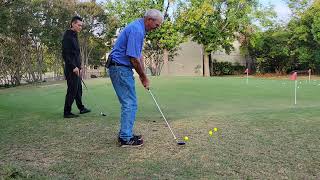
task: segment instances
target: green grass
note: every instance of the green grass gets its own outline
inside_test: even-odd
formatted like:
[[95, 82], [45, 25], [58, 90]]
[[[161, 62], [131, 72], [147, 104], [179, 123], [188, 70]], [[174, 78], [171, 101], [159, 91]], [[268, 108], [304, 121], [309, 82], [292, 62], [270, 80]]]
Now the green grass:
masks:
[[[117, 141], [120, 107], [109, 80], [99, 79], [86, 81], [89, 91], [84, 90], [84, 103], [93, 109], [92, 113], [86, 114], [77, 119], [66, 120], [62, 118], [64, 99], [66, 89], [65, 82], [57, 82], [57, 84], [20, 87], [0, 90], [0, 178], [73, 179], [238, 179], [320, 179], [320, 80], [308, 83], [304, 80], [299, 82], [297, 105], [294, 105], [292, 81], [282, 80], [250, 79], [248, 86], [244, 79], [239, 77], [211, 78], [193, 77], [151, 78], [152, 90], [168, 120], [179, 138], [188, 136], [189, 140], [185, 146], [177, 146], [149, 94], [137, 82], [137, 94], [139, 101], [139, 107], [135, 129], [137, 134], [143, 134], [145, 142], [143, 147], [135, 149], [118, 148]], [[217, 126], [220, 130], [211, 137], [207, 132]], [[98, 105], [109, 115], [105, 118], [99, 115], [100, 111]], [[74, 112], [78, 112], [74, 104]]]

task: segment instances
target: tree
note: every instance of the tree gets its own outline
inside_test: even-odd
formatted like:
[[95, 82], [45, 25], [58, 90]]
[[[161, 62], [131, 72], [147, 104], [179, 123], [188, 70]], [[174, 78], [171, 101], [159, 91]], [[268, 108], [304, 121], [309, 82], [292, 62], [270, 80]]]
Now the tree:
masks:
[[312, 4], [313, 0], [286, 0], [286, 2], [292, 13], [292, 16], [295, 17], [301, 16], [311, 4]]
[[4, 0], [0, 1], [0, 7], [4, 7], [10, 5], [12, 3], [13, 3], [14, 0]]
[[320, 16], [320, 1], [315, 1], [304, 11], [291, 20], [288, 25], [288, 29], [292, 35], [289, 40], [291, 48], [291, 58], [293, 59], [296, 68], [305, 69], [312, 68], [315, 72], [319, 72], [320, 64], [320, 42], [319, 44], [320, 28], [319, 18]]
[[276, 25], [266, 31], [255, 32], [250, 36], [248, 48], [249, 53], [257, 62], [259, 72], [266, 72], [287, 73], [293, 70], [305, 70], [310, 68], [318, 74], [320, 66], [320, 43], [319, 45], [320, 27], [319, 21], [320, 13], [320, 1], [315, 1], [311, 4], [306, 4], [301, 2], [310, 2], [308, 1], [289, 1], [295, 4], [296, 13], [295, 14], [288, 24], [281, 25]]
[[248, 47], [251, 57], [255, 59], [257, 64], [257, 72], [262, 73], [270, 73], [275, 72], [281, 74], [286, 73], [291, 68], [290, 57], [290, 48], [288, 42], [289, 36], [290, 38], [290, 33], [283, 27], [275, 27], [274, 29], [270, 29], [264, 32], [255, 33], [251, 38], [249, 47]]
[[[86, 71], [89, 64], [96, 65], [100, 64], [100, 59], [104, 56], [106, 48], [104, 42], [105, 26], [104, 22], [107, 21], [105, 13], [102, 7], [92, 0], [91, 2], [78, 3], [76, 8], [78, 13], [83, 19], [84, 23], [84, 27], [79, 37], [80, 43], [81, 54], [82, 64], [84, 68], [84, 75], [86, 75]], [[92, 56], [93, 53], [96, 56]]]
[[169, 75], [169, 66], [168, 62], [173, 60], [174, 56], [176, 56], [180, 44], [186, 40], [182, 33], [179, 32], [178, 26], [173, 22], [167, 19], [166, 19], [160, 28], [155, 31], [148, 34], [145, 49], [146, 50], [145, 55], [149, 61], [146, 62], [148, 67], [151, 71], [153, 75], [159, 76], [161, 73], [165, 75]]
[[162, 69], [164, 66], [168, 74], [168, 67], [167, 63], [174, 58], [171, 57], [175, 56], [179, 46], [184, 40], [183, 35], [179, 31], [175, 21], [169, 17], [167, 10], [168, 10], [169, 6], [173, 5], [171, 2], [162, 0], [122, 0], [113, 2], [111, 0], [106, 3], [106, 10], [109, 17], [119, 22], [115, 25], [113, 25], [114, 30], [109, 32], [116, 32], [116, 30], [125, 27], [129, 23], [138, 18], [143, 17], [146, 10], [149, 9], [157, 9], [163, 12], [166, 18], [163, 24], [160, 28], [155, 31], [149, 32], [146, 38], [144, 55], [145, 59], [146, 66], [151, 70], [152, 75], [160, 75]]
[[4, 25], [1, 29], [0, 35], [4, 45], [2, 55], [2, 63], [7, 69], [3, 71], [7, 77], [10, 76], [10, 83], [13, 85], [19, 85], [23, 76], [28, 69], [32, 63], [32, 60], [30, 51], [32, 51], [30, 36], [30, 33], [32, 29], [33, 22], [33, 18], [32, 9], [29, 1], [23, 0], [16, 0], [18, 1], [13, 1], [6, 4], [6, 7], [1, 7], [1, 17], [4, 17]]
[[224, 49], [226, 53], [230, 53], [233, 48], [233, 41], [237, 39], [237, 34], [245, 29], [250, 22], [250, 19], [248, 15], [252, 12], [254, 7], [257, 3], [256, 1], [242, 0], [238, 1], [232, 0], [214, 1], [216, 0], [189, 0], [183, 3], [181, 10], [182, 11], [181, 16], [179, 20], [179, 25], [186, 36], [190, 36], [192, 40], [202, 45], [204, 58], [203, 63], [204, 70], [203, 75], [205, 76], [209, 76], [209, 59], [208, 57], [211, 52], [214, 52], [220, 49]]
[[41, 41], [46, 47], [48, 53], [46, 61], [49, 64], [48, 69], [54, 72], [55, 76], [58, 77], [63, 74], [63, 62], [61, 54], [62, 38], [65, 30], [70, 27], [70, 23], [71, 17], [75, 15], [75, 7], [76, 3], [75, 1], [61, 0], [53, 0], [49, 1], [45, 0], [39, 0], [38, 5], [42, 8], [40, 12], [40, 21], [42, 25], [40, 36]]
[[[244, 30], [239, 33], [238, 41], [239, 41], [241, 45], [240, 48], [240, 53], [245, 56], [247, 60], [246, 64], [247, 68], [249, 68], [251, 72], [253, 72], [257, 69], [256, 64], [261, 65], [261, 64], [260, 63], [261, 59], [257, 59], [257, 57], [254, 51], [261, 45], [262, 39], [264, 37], [263, 32], [264, 32], [271, 29], [276, 29], [276, 27], [280, 27], [280, 26], [277, 22], [276, 16], [277, 17], [276, 13], [274, 10], [274, 6], [270, 5], [266, 6], [263, 6], [260, 4], [255, 7], [254, 11], [250, 14], [249, 13], [250, 20], [252, 23], [247, 26]], [[257, 67], [261, 70], [261, 66]], [[256, 61], [259, 60], [259, 62]]]
[[[98, 64], [100, 59], [104, 55], [105, 49], [104, 42], [102, 36], [104, 31], [96, 31], [98, 25], [100, 29], [104, 30], [104, 26], [103, 22], [107, 21], [104, 18], [105, 13], [101, 7], [95, 3], [82, 3], [77, 0], [31, 0], [5, 0], [0, 2], [0, 16], [1, 20], [0, 29], [0, 59], [1, 69], [0, 73], [1, 81], [6, 84], [19, 85], [22, 79], [28, 82], [34, 82], [43, 80], [43, 73], [50, 71], [54, 71], [57, 76], [63, 74], [63, 63], [61, 55], [61, 43], [64, 31], [70, 27], [70, 18], [80, 12], [84, 18], [87, 26], [84, 30], [84, 34], [79, 38], [83, 41], [82, 46], [82, 53], [86, 64]], [[89, 61], [91, 56], [99, 60]]]

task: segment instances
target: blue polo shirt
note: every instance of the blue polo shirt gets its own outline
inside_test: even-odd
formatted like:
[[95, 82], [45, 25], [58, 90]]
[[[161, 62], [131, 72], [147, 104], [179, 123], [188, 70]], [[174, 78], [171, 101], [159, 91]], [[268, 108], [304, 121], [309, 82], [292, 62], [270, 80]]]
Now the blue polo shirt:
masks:
[[143, 17], [132, 22], [125, 27], [118, 37], [112, 50], [110, 54], [111, 57], [114, 62], [132, 67], [132, 65], [130, 61], [130, 58], [135, 58], [140, 60], [142, 56], [142, 51], [144, 40], [146, 33]]

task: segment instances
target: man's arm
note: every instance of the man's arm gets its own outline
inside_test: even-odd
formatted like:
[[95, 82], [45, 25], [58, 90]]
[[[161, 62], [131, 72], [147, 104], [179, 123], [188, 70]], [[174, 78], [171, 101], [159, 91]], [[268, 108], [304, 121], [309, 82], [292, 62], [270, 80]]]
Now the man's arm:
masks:
[[64, 37], [62, 45], [64, 53], [65, 53], [65, 62], [66, 66], [68, 66], [72, 67], [73, 72], [74, 72], [78, 77], [80, 73], [78, 67], [76, 66], [74, 54], [72, 47], [72, 39], [69, 37]]
[[141, 81], [141, 82], [146, 89], [150, 88], [149, 87], [149, 81], [144, 71], [144, 65], [142, 63], [144, 62], [140, 62], [138, 59], [134, 58], [130, 58], [130, 61], [136, 71], [139, 75], [139, 77]]
[[141, 66], [143, 70], [144, 72], [145, 70], [144, 61], [144, 57], [142, 56], [141, 55], [140, 64], [141, 62]]

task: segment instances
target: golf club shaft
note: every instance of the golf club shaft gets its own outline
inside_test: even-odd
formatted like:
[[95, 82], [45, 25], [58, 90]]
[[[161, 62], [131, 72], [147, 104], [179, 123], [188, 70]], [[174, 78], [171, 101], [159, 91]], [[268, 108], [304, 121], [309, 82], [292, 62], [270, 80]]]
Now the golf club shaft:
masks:
[[82, 78], [80, 78], [87, 91], [88, 91], [88, 89], [85, 83]]
[[[104, 113], [100, 110], [103, 110], [99, 107], [101, 106], [97, 106], [94, 102], [95, 107], [98, 107], [99, 108], [101, 116], [102, 115], [104, 114], [105, 117], [105, 113]], [[80, 78], [88, 93], [88, 89], [85, 83], [81, 77]]]
[[172, 134], [175, 140], [176, 140], [176, 137], [171, 128], [165, 117], [160, 108], [155, 98], [150, 89], [148, 89], [148, 90], [154, 101], [158, 109], [166, 123]]

